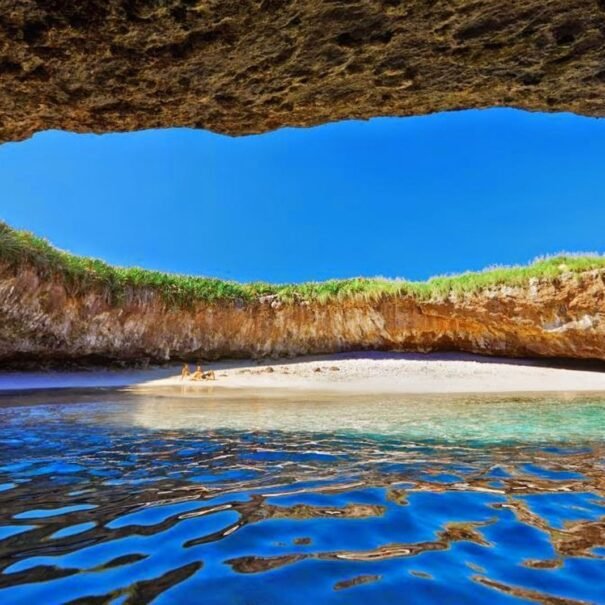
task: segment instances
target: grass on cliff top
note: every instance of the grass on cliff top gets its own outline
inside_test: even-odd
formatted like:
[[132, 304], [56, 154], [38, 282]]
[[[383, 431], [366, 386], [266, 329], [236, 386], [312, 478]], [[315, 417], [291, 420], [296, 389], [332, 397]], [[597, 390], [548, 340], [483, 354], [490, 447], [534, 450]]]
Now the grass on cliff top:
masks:
[[243, 284], [231, 281], [166, 273], [135, 268], [114, 267], [102, 261], [78, 256], [59, 250], [43, 239], [28, 232], [15, 230], [0, 220], [0, 261], [14, 269], [27, 265], [34, 267], [42, 277], [61, 277], [74, 295], [92, 289], [102, 290], [116, 304], [129, 298], [133, 290], [148, 289], [157, 290], [168, 304], [188, 305], [198, 301], [255, 300], [262, 296], [273, 295], [285, 302], [299, 300], [325, 302], [350, 298], [372, 300], [398, 294], [408, 294], [421, 299], [442, 299], [453, 293], [460, 294], [473, 292], [495, 286], [514, 286], [526, 284], [531, 278], [551, 280], [566, 272], [581, 272], [605, 267], [605, 256], [594, 254], [577, 255], [565, 254], [539, 259], [526, 266], [496, 267], [477, 272], [469, 272], [457, 275], [435, 277], [423, 282], [415, 282], [382, 278], [358, 278], [280, 285], [259, 282]]

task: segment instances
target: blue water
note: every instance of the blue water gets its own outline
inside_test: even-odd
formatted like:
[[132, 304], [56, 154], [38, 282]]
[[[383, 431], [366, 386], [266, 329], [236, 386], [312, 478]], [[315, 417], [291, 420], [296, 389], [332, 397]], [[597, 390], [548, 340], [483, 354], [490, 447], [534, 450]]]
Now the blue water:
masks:
[[0, 408], [0, 604], [111, 603], [307, 604], [312, 603], [605, 603], [605, 398], [579, 396], [560, 398], [301, 397], [293, 399], [209, 398], [139, 395], [111, 392], [63, 393], [2, 397]]

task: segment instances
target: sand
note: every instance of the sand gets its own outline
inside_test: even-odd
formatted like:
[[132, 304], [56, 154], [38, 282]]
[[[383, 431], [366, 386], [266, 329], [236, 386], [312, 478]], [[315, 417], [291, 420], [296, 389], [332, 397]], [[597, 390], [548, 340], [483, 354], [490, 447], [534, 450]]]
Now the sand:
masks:
[[372, 353], [344, 354], [298, 358], [288, 361], [263, 362], [259, 364], [244, 362], [208, 364], [204, 369], [214, 369], [216, 376], [216, 382], [203, 381], [199, 383], [181, 379], [177, 376], [166, 377], [139, 384], [138, 388], [173, 386], [200, 388], [217, 387], [247, 389], [298, 389], [305, 390], [398, 393], [455, 393], [585, 391], [605, 391], [605, 371], [596, 371], [583, 368], [566, 368], [547, 366], [534, 361], [499, 359], [457, 354], [425, 355], [370, 352]]
[[530, 392], [586, 392], [605, 391], [605, 369], [584, 366], [558, 367], [543, 361], [502, 359], [459, 354], [420, 354], [361, 352], [270, 361], [254, 361], [246, 360], [214, 362], [203, 365], [205, 370], [214, 370], [217, 380], [196, 382], [179, 378], [181, 365], [141, 370], [98, 370], [73, 372], [7, 373], [0, 375], [0, 390], [43, 389], [65, 387], [124, 387], [139, 391], [169, 390], [187, 392], [219, 392], [236, 389], [269, 393], [300, 390], [305, 391], [374, 393], [487, 393]]

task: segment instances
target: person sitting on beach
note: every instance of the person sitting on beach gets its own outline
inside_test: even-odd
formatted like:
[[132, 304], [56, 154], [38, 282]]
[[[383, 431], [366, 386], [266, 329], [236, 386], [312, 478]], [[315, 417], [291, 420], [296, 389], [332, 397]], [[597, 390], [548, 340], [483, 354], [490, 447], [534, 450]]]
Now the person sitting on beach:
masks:
[[188, 364], [186, 362], [183, 366], [181, 373], [181, 380], [183, 380], [187, 378], [191, 375], [191, 372]]
[[191, 375], [190, 379], [196, 381], [202, 380], [204, 377], [204, 373], [202, 369], [201, 365], [197, 365], [196, 371]]
[[215, 373], [214, 371], [203, 372], [203, 379], [210, 380], [216, 380]]

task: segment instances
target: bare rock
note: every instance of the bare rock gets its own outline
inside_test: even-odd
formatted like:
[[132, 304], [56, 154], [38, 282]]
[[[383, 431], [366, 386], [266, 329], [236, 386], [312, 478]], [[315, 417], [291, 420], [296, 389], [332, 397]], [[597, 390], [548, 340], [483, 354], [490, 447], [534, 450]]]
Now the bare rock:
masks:
[[104, 132], [175, 126], [203, 128], [236, 135], [263, 132], [283, 126], [308, 126], [339, 119], [427, 114], [435, 111], [508, 105], [531, 110], [566, 111], [595, 116], [605, 116], [605, 0], [479, 0], [472, 2], [441, 0], [296, 0], [207, 0], [200, 2], [181, 0], [0, 0], [0, 141], [20, 140], [44, 129], [65, 129], [78, 132]]

